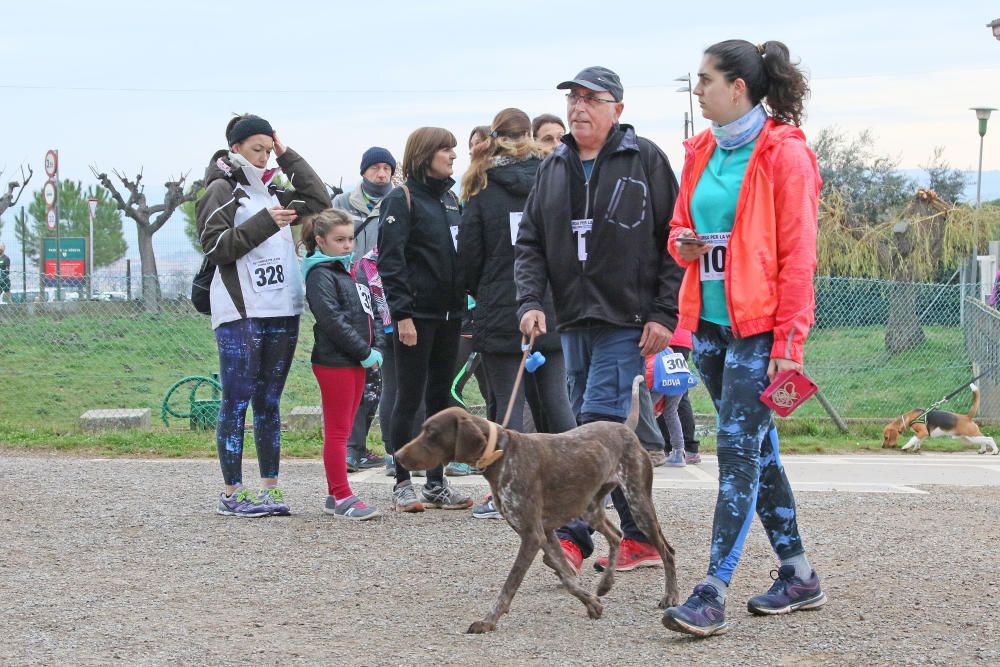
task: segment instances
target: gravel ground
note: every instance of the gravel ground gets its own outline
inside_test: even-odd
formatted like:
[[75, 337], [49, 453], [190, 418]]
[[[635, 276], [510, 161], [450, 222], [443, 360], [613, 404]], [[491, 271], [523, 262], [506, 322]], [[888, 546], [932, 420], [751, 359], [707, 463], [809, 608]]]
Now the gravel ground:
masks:
[[[743, 601], [770, 586], [768, 571], [775, 566], [762, 529], [755, 524], [729, 597], [730, 634], [702, 641], [665, 631], [655, 604], [663, 588], [659, 568], [620, 574], [599, 621], [589, 621], [582, 605], [562, 590], [539, 556], [495, 634], [474, 637], [462, 633], [491, 606], [516, 552], [516, 536], [503, 522], [475, 520], [466, 512], [428, 511], [421, 515], [387, 515], [367, 525], [335, 520], [320, 513], [325, 490], [321, 464], [311, 461], [284, 461], [283, 482], [295, 516], [249, 520], [215, 516], [213, 492], [220, 480], [213, 461], [106, 461], [0, 453], [0, 522], [1, 664], [156, 664], [509, 665], [796, 664], [1000, 664], [1000, 579], [995, 519], [1000, 511], [998, 488], [933, 488], [930, 496], [799, 492], [800, 525], [830, 601], [822, 610], [775, 618], [751, 617]], [[676, 490], [654, 492], [665, 534], [677, 550], [682, 595], [704, 575], [714, 493]], [[388, 509], [389, 486], [359, 483], [354, 490]], [[587, 560], [582, 577], [591, 588], [598, 577]]]

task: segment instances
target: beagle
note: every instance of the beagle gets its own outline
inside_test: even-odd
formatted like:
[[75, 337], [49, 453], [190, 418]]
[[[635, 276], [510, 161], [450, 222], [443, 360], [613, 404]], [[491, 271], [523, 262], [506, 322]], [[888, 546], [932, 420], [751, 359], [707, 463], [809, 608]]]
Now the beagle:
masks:
[[990, 448], [992, 454], [997, 455], [999, 451], [994, 438], [984, 435], [973, 419], [977, 413], [980, 403], [980, 393], [976, 384], [969, 384], [973, 394], [973, 402], [967, 415], [944, 411], [932, 410], [926, 414], [926, 423], [913, 423], [924, 411], [920, 409], [914, 409], [896, 418], [885, 427], [883, 433], [883, 448], [895, 447], [900, 434], [908, 428], [916, 434], [901, 449], [919, 451], [924, 439], [931, 437], [942, 437], [947, 436], [961, 439], [968, 443], [979, 445], [978, 453], [983, 454]]

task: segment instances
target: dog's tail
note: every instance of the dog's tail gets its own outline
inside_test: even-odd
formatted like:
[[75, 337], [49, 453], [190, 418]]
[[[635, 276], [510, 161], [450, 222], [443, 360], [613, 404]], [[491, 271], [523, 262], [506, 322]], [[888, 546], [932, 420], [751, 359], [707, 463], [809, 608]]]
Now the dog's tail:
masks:
[[625, 424], [630, 430], [635, 431], [638, 422], [640, 405], [639, 396], [639, 390], [640, 384], [645, 382], [645, 377], [641, 375], [637, 375], [634, 379], [632, 385], [631, 408]]
[[973, 383], [968, 385], [973, 393], [973, 401], [967, 416], [972, 420], [977, 415], [980, 404], [980, 393], [977, 385]]

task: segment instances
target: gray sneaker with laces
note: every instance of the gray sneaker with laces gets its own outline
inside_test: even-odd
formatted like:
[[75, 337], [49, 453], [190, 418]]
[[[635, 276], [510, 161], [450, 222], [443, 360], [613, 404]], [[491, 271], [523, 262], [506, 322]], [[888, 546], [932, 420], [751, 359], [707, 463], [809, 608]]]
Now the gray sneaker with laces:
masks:
[[285, 499], [283, 491], [277, 487], [265, 487], [260, 490], [258, 496], [262, 503], [269, 508], [271, 514], [281, 516], [287, 516], [291, 514], [290, 508]]
[[327, 496], [324, 512], [335, 517], [349, 519], [357, 521], [364, 521], [376, 518], [380, 516], [378, 510], [372, 507], [368, 507], [359, 497], [353, 495], [338, 504], [333, 496]]
[[457, 510], [472, 508], [473, 502], [471, 496], [461, 493], [446, 483], [436, 486], [425, 485], [422, 491], [421, 496], [422, 501], [425, 506], [438, 509]]
[[664, 465], [667, 467], [684, 467], [687, 465], [684, 451], [681, 449], [673, 449], [667, 456]]
[[406, 480], [395, 485], [393, 492], [393, 509], [397, 511], [411, 513], [420, 512], [424, 512], [424, 507], [418, 499], [415, 491], [410, 480]]

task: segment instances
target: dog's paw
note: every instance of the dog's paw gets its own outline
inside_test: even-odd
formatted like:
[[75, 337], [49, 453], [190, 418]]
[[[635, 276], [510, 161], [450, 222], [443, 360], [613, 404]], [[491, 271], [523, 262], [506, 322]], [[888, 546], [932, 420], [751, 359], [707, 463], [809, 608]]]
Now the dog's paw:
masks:
[[479, 620], [471, 624], [466, 633], [467, 634], [482, 634], [491, 632], [495, 630], [495, 624], [483, 620]]
[[603, 605], [596, 596], [591, 596], [585, 603], [589, 618], [595, 620], [600, 619], [603, 613]]
[[[598, 583], [596, 594], [599, 596], [604, 596], [612, 589], [614, 581], [613, 575], [609, 576], [602, 576]], [[614, 571], [609, 570], [608, 573], [612, 573]]]
[[671, 607], [678, 606], [680, 602], [680, 598], [679, 591], [673, 590], [662, 597], [658, 603], [658, 607], [661, 609], [665, 609]]

